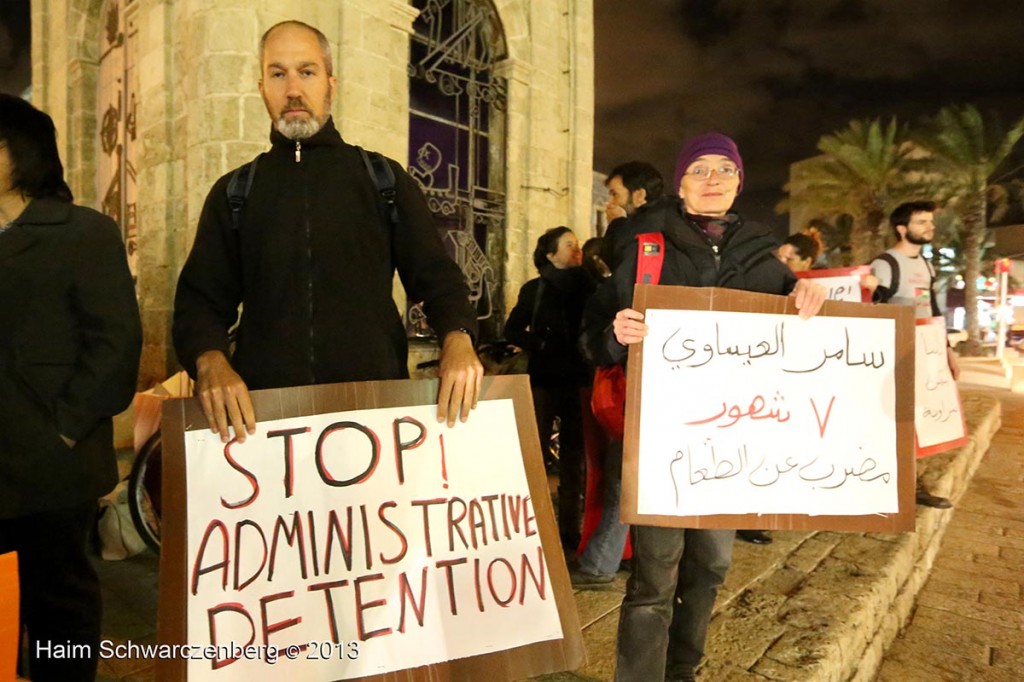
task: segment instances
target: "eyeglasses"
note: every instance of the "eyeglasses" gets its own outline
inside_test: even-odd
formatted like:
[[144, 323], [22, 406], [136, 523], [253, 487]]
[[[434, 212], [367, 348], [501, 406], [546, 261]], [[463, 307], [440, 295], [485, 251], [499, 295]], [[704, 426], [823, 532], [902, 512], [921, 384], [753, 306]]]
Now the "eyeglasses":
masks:
[[683, 174], [691, 175], [699, 181], [705, 181], [710, 179], [712, 172], [722, 178], [731, 179], [737, 177], [740, 172], [738, 168], [734, 166], [721, 166], [717, 168], [710, 168], [706, 166], [697, 166]]

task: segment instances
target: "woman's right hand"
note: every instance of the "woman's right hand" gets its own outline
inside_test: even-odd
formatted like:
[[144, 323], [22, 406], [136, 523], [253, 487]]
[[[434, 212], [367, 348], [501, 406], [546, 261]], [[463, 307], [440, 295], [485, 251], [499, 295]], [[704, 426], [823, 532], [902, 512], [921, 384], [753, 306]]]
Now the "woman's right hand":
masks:
[[642, 322], [644, 315], [637, 311], [630, 308], [619, 310], [613, 321], [613, 329], [617, 342], [623, 345], [627, 345], [640, 342], [648, 334], [648, 326]]

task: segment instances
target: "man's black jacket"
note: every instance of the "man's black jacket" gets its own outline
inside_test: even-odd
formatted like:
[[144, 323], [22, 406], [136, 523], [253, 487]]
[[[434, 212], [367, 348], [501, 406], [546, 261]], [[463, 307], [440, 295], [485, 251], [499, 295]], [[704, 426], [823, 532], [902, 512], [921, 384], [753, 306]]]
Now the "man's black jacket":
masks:
[[[796, 276], [772, 254], [778, 243], [770, 229], [762, 224], [745, 222], [737, 214], [731, 213], [716, 254], [711, 241], [692, 218], [686, 217], [680, 199], [660, 201], [626, 219], [625, 231], [632, 236], [650, 232], [664, 232], [666, 249], [659, 284], [699, 287], [712, 286], [781, 295], [789, 295], [796, 283]], [[619, 263], [612, 275], [588, 301], [584, 313], [581, 344], [588, 359], [595, 365], [609, 365], [624, 362], [627, 348], [615, 340], [612, 323], [617, 312], [632, 305], [637, 265], [636, 239], [622, 246], [618, 256]]]
[[393, 272], [397, 269], [410, 301], [424, 301], [428, 321], [441, 339], [449, 332], [463, 327], [475, 335], [476, 321], [462, 273], [446, 253], [417, 184], [393, 160], [400, 224], [394, 234], [379, 210], [380, 196], [356, 148], [343, 141], [330, 119], [316, 135], [298, 145], [273, 129], [271, 150], [260, 158], [237, 231], [233, 227], [226, 191], [231, 174], [221, 177], [207, 197], [192, 250], [180, 277], [175, 302], [173, 337], [180, 362], [194, 377], [196, 357], [207, 349], [228, 353], [228, 330], [236, 321], [240, 302], [243, 306], [232, 365], [251, 389], [407, 377], [407, 341], [401, 318], [392, 297]]

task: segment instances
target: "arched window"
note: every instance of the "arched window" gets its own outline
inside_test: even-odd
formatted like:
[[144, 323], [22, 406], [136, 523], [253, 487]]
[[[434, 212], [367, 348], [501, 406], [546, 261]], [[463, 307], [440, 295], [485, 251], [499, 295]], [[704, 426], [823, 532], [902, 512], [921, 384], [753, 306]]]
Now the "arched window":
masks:
[[[494, 66], [506, 56], [505, 36], [497, 13], [490, 0], [414, 0], [413, 4], [421, 12], [414, 23], [410, 54], [410, 121], [409, 172], [421, 186], [440, 229], [445, 244], [467, 278], [485, 338], [499, 335], [504, 314], [500, 289], [505, 259], [505, 143], [507, 80], [494, 74]], [[408, 318], [410, 334], [425, 335], [429, 333], [419, 306], [411, 307]]]
[[100, 155], [96, 163], [97, 196], [100, 200], [100, 210], [115, 220], [121, 228], [132, 274], [137, 277], [138, 227], [136, 205], [136, 114], [137, 108], [135, 63], [137, 32], [135, 21], [138, 0], [106, 0], [101, 15], [103, 26], [101, 37], [97, 101], [97, 115]]

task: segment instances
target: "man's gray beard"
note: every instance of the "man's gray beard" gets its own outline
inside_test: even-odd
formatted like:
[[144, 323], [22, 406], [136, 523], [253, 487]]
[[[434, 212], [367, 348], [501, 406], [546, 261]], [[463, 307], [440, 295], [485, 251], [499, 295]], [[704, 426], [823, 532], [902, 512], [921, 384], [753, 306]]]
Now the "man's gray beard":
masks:
[[290, 120], [283, 116], [276, 120], [274, 124], [276, 129], [285, 137], [290, 140], [297, 141], [308, 139], [316, 134], [322, 128], [324, 121], [318, 120], [312, 116], [305, 118], [298, 117]]

